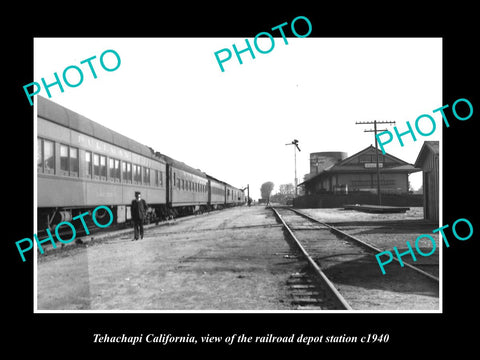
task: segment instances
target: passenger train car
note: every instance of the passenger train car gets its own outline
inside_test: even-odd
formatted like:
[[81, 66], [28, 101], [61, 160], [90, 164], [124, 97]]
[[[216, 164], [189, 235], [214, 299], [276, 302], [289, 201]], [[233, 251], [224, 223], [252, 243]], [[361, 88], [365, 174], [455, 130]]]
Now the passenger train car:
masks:
[[[203, 172], [171, 158], [61, 106], [37, 95], [37, 194], [38, 228], [52, 228], [61, 221], [69, 221], [77, 215], [101, 205], [109, 206], [113, 213], [117, 224], [130, 220], [130, 205], [136, 191], [140, 191], [149, 206], [148, 221], [157, 221], [181, 215], [190, 214], [231, 206], [245, 204], [245, 195], [242, 191], [226, 183], [209, 176]], [[97, 219], [107, 215], [106, 210], [103, 214], [97, 213]]]

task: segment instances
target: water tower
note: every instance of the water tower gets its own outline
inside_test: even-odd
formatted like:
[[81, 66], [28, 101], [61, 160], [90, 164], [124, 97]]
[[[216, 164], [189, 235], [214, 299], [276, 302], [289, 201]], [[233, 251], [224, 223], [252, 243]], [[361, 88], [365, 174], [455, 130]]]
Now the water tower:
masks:
[[317, 152], [315, 153], [310, 153], [310, 177], [314, 176], [330, 166], [335, 164], [347, 157], [347, 152]]

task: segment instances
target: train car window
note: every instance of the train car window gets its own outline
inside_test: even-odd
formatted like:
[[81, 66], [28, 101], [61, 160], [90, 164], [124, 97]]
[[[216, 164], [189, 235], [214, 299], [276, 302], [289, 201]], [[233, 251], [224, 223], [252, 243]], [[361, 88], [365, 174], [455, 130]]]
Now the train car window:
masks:
[[95, 177], [99, 177], [100, 175], [100, 162], [99, 155], [97, 154], [93, 154], [93, 173]]
[[132, 169], [133, 183], [138, 183], [138, 173], [137, 166], [136, 164], [132, 164]]
[[115, 178], [117, 182], [120, 182], [121, 178], [120, 161], [121, 160], [115, 159], [114, 168], [115, 166]]
[[60, 147], [60, 170], [62, 175], [78, 176], [78, 149], [61, 144]]
[[64, 145], [60, 145], [60, 170], [61, 170], [68, 173], [69, 169], [68, 154], [68, 146]]
[[54, 173], [55, 167], [54, 145], [53, 141], [43, 140], [43, 153], [44, 159], [43, 157], [44, 172], [47, 173]]
[[104, 156], [100, 155], [100, 175], [103, 180], [106, 180], [107, 174], [106, 156]]
[[54, 174], [55, 164], [54, 147], [54, 143], [45, 139], [37, 138], [37, 167], [39, 172], [50, 173]]
[[156, 170], [156, 186], [160, 186], [159, 187], [163, 186], [163, 175], [162, 171]]
[[93, 171], [94, 177], [98, 179], [99, 178], [103, 180], [106, 180], [107, 173], [106, 160], [106, 156], [104, 156], [97, 154], [93, 154]]
[[79, 166], [78, 149], [73, 147], [70, 147], [69, 152], [69, 159], [70, 175], [73, 176], [78, 176], [79, 170]]
[[117, 159], [109, 158], [109, 180], [116, 182], [120, 182], [120, 160]]
[[144, 184], [150, 185], [150, 168], [146, 167], [144, 167], [144, 175], [143, 173]]
[[92, 153], [88, 151], [86, 151], [85, 154], [85, 163], [86, 169], [85, 173], [87, 177], [91, 178], [92, 176]]
[[114, 181], [115, 175], [114, 160], [113, 158], [109, 158], [109, 163], [108, 170], [109, 180]]
[[42, 172], [43, 170], [43, 152], [42, 139], [38, 138], [37, 139], [37, 165], [38, 171]]
[[125, 183], [131, 183], [132, 181], [132, 172], [131, 163], [127, 162], [122, 162], [122, 174], [123, 178], [122, 178]]
[[133, 180], [135, 184], [141, 184], [142, 179], [141, 178], [141, 166], [139, 165], [133, 164]]

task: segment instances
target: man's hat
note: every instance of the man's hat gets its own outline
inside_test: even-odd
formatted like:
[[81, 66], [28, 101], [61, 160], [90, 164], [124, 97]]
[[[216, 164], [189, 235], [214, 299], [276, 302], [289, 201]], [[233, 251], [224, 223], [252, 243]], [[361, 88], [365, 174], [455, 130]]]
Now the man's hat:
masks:
[[135, 196], [142, 194], [139, 192], [139, 191], [135, 191]]

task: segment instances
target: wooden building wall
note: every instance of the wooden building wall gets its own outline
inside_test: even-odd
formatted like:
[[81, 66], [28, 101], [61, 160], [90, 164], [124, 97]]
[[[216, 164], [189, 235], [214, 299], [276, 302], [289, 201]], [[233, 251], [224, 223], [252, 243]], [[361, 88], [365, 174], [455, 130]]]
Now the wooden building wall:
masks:
[[439, 188], [440, 190], [439, 181], [439, 154], [432, 151], [429, 151], [422, 165], [423, 177], [424, 206], [424, 218], [433, 221], [439, 221]]

